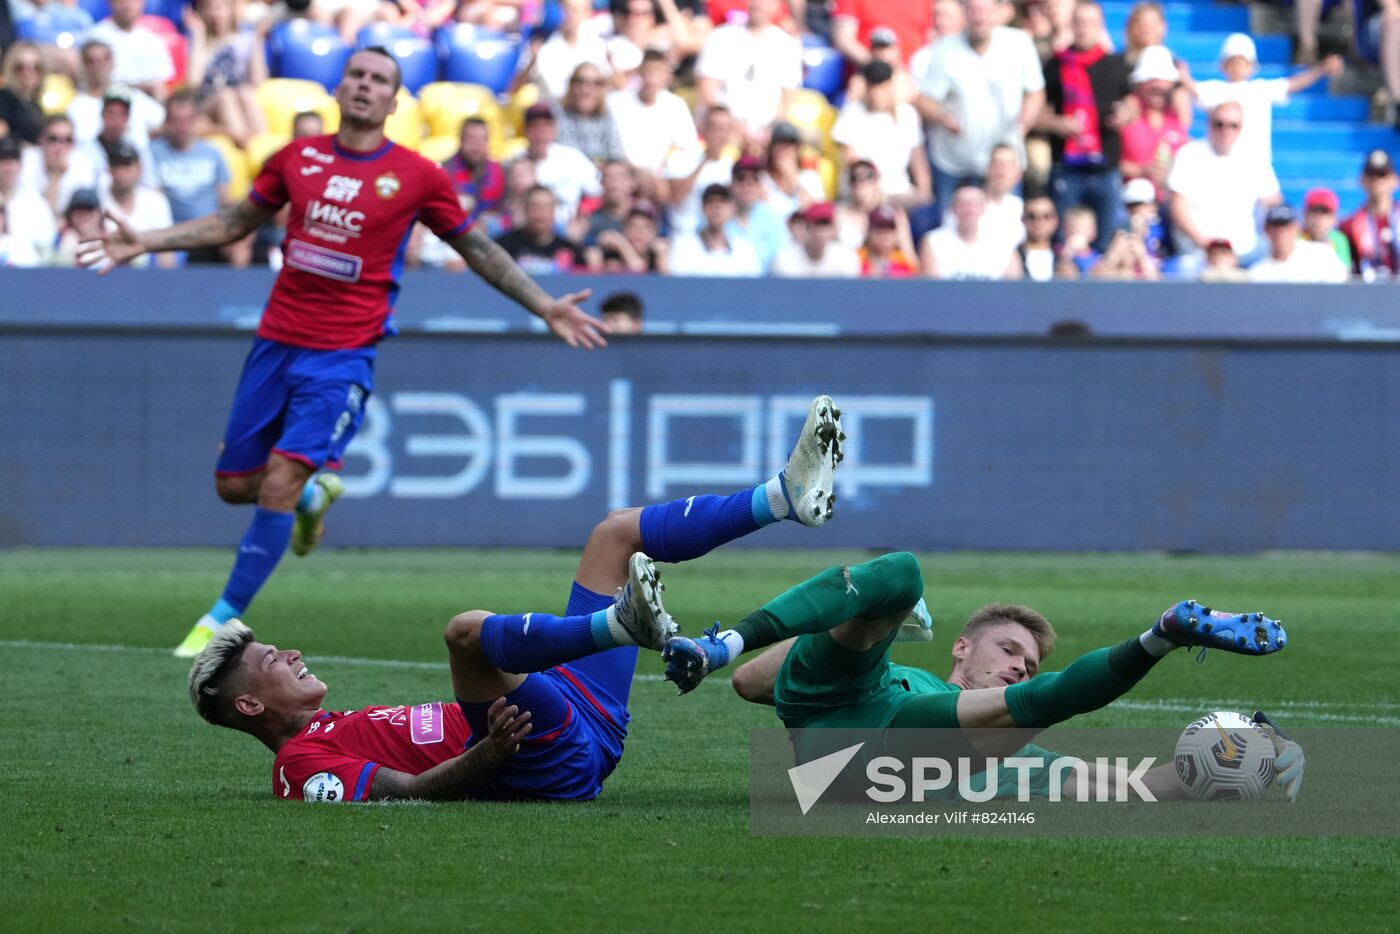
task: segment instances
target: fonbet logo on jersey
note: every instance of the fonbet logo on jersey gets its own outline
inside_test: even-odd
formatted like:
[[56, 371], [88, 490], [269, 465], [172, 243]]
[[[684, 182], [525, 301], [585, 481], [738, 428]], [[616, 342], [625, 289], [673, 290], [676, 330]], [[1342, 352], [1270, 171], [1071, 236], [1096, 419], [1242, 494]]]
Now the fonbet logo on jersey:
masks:
[[337, 776], [329, 772], [320, 772], [310, 777], [303, 785], [303, 796], [306, 801], [313, 802], [338, 803], [344, 800], [344, 785]]

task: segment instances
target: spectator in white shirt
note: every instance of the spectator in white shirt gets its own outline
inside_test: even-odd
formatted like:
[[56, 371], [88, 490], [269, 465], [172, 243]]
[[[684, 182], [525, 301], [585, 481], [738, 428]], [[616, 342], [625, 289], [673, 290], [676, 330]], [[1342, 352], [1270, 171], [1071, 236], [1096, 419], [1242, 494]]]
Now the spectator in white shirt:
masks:
[[[1016, 192], [1021, 184], [1023, 172], [1013, 147], [1004, 144], [993, 147], [983, 188], [987, 199], [986, 208], [979, 225], [985, 234], [1004, 237], [1010, 246], [1015, 247], [1022, 243], [1027, 233], [1023, 221], [1024, 201]], [[950, 213], [943, 218], [943, 227], [956, 226], [958, 220]]]
[[153, 31], [137, 23], [144, 11], [145, 0], [110, 0], [111, 18], [95, 25], [85, 38], [101, 40], [112, 49], [114, 62], [111, 81], [138, 87], [158, 100], [163, 100], [175, 72], [170, 52], [163, 39]]
[[[113, 52], [110, 46], [99, 40], [88, 40], [82, 44], [81, 53], [82, 68], [78, 92], [68, 106], [68, 116], [72, 119], [77, 145], [81, 146], [97, 138], [103, 129], [102, 111], [104, 99], [112, 89]], [[130, 112], [126, 135], [137, 146], [147, 146], [151, 137], [165, 122], [164, 106], [139, 88], [121, 88], [122, 95], [128, 102]]]
[[38, 146], [25, 148], [21, 161], [20, 186], [35, 190], [45, 197], [55, 214], [64, 210], [75, 190], [97, 187], [98, 170], [88, 154], [76, 150], [73, 124], [68, 117], [58, 114], [47, 118], [41, 127]]
[[1301, 240], [1295, 212], [1286, 204], [1279, 204], [1268, 210], [1265, 221], [1265, 232], [1270, 248], [1269, 255], [1249, 268], [1247, 274], [1250, 281], [1282, 283], [1338, 283], [1347, 281], [1348, 272], [1330, 244]]
[[932, 47], [924, 73], [918, 76], [922, 91], [917, 104], [925, 123], [933, 170], [933, 184], [937, 202], [947, 206], [954, 188], [963, 180], [983, 181], [993, 148], [1002, 142], [1011, 145], [1023, 167], [1025, 163], [1025, 133], [1035, 122], [1045, 101], [1043, 69], [1030, 36], [1022, 30], [998, 25], [999, 4], [994, 0], [966, 0], [966, 30], [937, 41]]
[[55, 242], [57, 234], [55, 214], [41, 195], [35, 190], [21, 186], [19, 180], [21, 165], [19, 139], [13, 136], [0, 138], [0, 210], [5, 214], [0, 239], [4, 244], [0, 265], [17, 266], [39, 266], [45, 261]]
[[898, 203], [925, 203], [933, 196], [928, 166], [924, 156], [922, 132], [917, 112], [913, 105], [896, 101], [893, 68], [883, 60], [873, 60], [862, 68], [865, 90], [862, 100], [847, 100], [832, 130], [832, 140], [841, 145], [845, 164], [866, 160], [877, 166], [884, 194]]
[[691, 276], [755, 277], [762, 274], [762, 268], [752, 245], [742, 238], [730, 236], [725, 230], [734, 214], [734, 198], [729, 188], [722, 184], [711, 184], [704, 191], [701, 198], [704, 223], [695, 233], [676, 233], [670, 252], [670, 271], [672, 275]]
[[1282, 201], [1277, 177], [1269, 165], [1259, 166], [1256, 154], [1236, 152], [1244, 117], [1240, 104], [1231, 102], [1217, 106], [1209, 116], [1207, 140], [1192, 140], [1179, 150], [1165, 185], [1170, 193], [1170, 213], [1178, 254], [1194, 257], [1187, 264], [1199, 263], [1201, 250], [1214, 239], [1228, 240], [1244, 266], [1250, 262], [1258, 244], [1255, 212], [1258, 205], [1269, 207]]
[[764, 170], [761, 178], [765, 199], [781, 216], [787, 217], [813, 203], [825, 200], [825, 188], [819, 173], [813, 168], [803, 167], [801, 153], [802, 139], [800, 131], [788, 121], [779, 121], [773, 125]]
[[569, 80], [579, 66], [586, 63], [594, 64], [604, 76], [612, 76], [607, 46], [602, 34], [605, 18], [595, 17], [592, 0], [562, 0], [562, 21], [558, 29], [543, 43], [535, 57], [532, 72], [545, 99], [560, 100], [567, 91]]
[[792, 219], [793, 241], [780, 250], [772, 265], [772, 274], [780, 277], [803, 278], [853, 278], [860, 275], [860, 259], [855, 251], [836, 240], [833, 204], [818, 201], [797, 214]]
[[668, 157], [666, 166], [667, 194], [666, 200], [670, 207], [670, 222], [674, 231], [692, 233], [703, 223], [701, 208], [701, 193], [714, 184], [729, 185], [735, 162], [732, 143], [735, 121], [726, 107], [716, 105], [705, 114], [703, 130], [704, 146], [702, 151], [678, 150]]
[[704, 108], [722, 102], [732, 112], [751, 143], [766, 143], [766, 129], [785, 113], [802, 81], [802, 50], [799, 41], [772, 22], [780, 0], [750, 0], [747, 23], [729, 23], [714, 30], [704, 44], [696, 65], [699, 104]]
[[[171, 226], [173, 222], [169, 201], [160, 191], [141, 182], [142, 174], [141, 155], [129, 142], [118, 142], [109, 153], [110, 178], [99, 193], [105, 209], [117, 222], [126, 224], [137, 233]], [[172, 268], [178, 265], [178, 255], [172, 251], [138, 257], [130, 265], [145, 268], [151, 267]]]
[[607, 105], [617, 125], [626, 159], [646, 175], [641, 180], [643, 193], [652, 197], [652, 179], [663, 177], [667, 160], [676, 152], [698, 152], [700, 144], [693, 117], [684, 100], [669, 90], [673, 75], [672, 67], [661, 51], [649, 50], [644, 53], [639, 71], [640, 83], [636, 90], [620, 90], [609, 95]]
[[1002, 236], [984, 231], [981, 225], [986, 206], [986, 194], [980, 186], [965, 181], [953, 191], [951, 210], [956, 222], [953, 227], [940, 227], [924, 236], [920, 251], [924, 274], [927, 278], [944, 279], [1018, 279], [1022, 277], [1021, 262], [1012, 245]]
[[576, 216], [582, 196], [596, 196], [601, 194], [601, 177], [598, 167], [578, 149], [556, 142], [556, 125], [553, 111], [549, 104], [538, 103], [528, 108], [524, 116], [524, 131], [528, 146], [520, 158], [528, 159], [534, 163], [536, 183], [550, 189], [557, 198], [557, 220], [560, 225], [566, 225]]

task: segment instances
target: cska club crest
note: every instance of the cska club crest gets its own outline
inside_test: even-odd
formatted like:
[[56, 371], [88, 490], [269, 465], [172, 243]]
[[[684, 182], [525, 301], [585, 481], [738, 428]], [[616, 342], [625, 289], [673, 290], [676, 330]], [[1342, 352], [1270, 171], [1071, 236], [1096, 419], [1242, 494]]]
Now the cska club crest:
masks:
[[400, 190], [401, 184], [397, 177], [392, 173], [387, 173], [376, 178], [374, 182], [374, 186], [376, 193], [380, 198], [385, 200], [393, 198]]

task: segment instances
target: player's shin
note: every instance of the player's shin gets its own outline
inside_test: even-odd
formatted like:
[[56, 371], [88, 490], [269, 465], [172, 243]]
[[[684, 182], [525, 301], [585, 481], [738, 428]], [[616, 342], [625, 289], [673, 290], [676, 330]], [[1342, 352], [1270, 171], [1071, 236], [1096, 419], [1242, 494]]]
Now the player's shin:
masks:
[[1095, 650], [1077, 659], [1062, 671], [1042, 674], [1029, 680], [1009, 685], [1005, 694], [1006, 703], [1017, 726], [1038, 729], [1102, 708], [1129, 691], [1161, 658], [1145, 648], [1139, 638], [1133, 638], [1117, 646]]
[[243, 613], [274, 570], [288, 547], [294, 518], [292, 512], [279, 512], [257, 507], [252, 521], [239, 545], [234, 565], [219, 605], [230, 607], [236, 615]]
[[782, 516], [775, 514], [771, 497], [765, 484], [726, 496], [706, 494], [644, 507], [640, 519], [642, 550], [657, 561], [672, 563], [695, 559], [723, 545], [779, 520]]

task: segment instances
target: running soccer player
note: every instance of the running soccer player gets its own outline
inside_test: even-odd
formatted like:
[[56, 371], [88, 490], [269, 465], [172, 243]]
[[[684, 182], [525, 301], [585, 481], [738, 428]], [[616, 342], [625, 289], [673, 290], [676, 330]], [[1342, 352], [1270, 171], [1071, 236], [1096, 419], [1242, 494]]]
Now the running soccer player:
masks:
[[446, 174], [436, 164], [384, 137], [385, 120], [394, 111], [401, 75], [397, 61], [384, 48], [370, 47], [352, 53], [335, 94], [342, 118], [336, 135], [297, 139], [270, 158], [244, 201], [170, 228], [138, 233], [113, 218], [117, 229], [83, 245], [83, 265], [121, 264], [147, 252], [209, 248], [235, 242], [269, 221], [284, 204], [291, 204], [281, 271], [273, 287], [237, 389], [216, 470], [216, 491], [226, 503], [257, 505], [222, 595], [175, 650], [177, 657], [193, 657], [223, 624], [246, 610], [290, 545], [301, 556], [316, 548], [324, 532], [323, 515], [343, 490], [338, 475], [316, 471], [336, 468], [362, 422], [378, 341], [397, 332], [391, 318], [405, 246], [416, 219], [454, 248], [480, 277], [547, 323], [553, 333], [575, 347], [602, 347], [607, 326], [578, 308], [588, 289], [554, 300], [463, 213]]
[[593, 529], [581, 558], [564, 617], [535, 613], [501, 616], [478, 609], [454, 616], [444, 631], [456, 704], [438, 702], [337, 712], [322, 708], [328, 687], [311, 673], [299, 651], [263, 644], [237, 619], [224, 624], [198, 655], [189, 674], [189, 694], [198, 712], [209, 722], [251, 734], [275, 752], [271, 784], [278, 799], [327, 801], [407, 799], [592, 799], [620, 760], [630, 717], [627, 708], [638, 646], [661, 651], [677, 629], [661, 603], [656, 565], [641, 549], [668, 563], [692, 560], [725, 543], [786, 518], [816, 527], [832, 516], [832, 475], [841, 456], [839, 414], [826, 396], [815, 399], [800, 437], [782, 473], [763, 484], [726, 496], [707, 495], [612, 512]]
[[[1228, 614], [1185, 600], [1168, 609], [1149, 630], [1118, 645], [1089, 652], [1059, 672], [1040, 673], [1040, 664], [1054, 647], [1055, 631], [1043, 615], [1023, 605], [993, 604], [975, 611], [952, 647], [954, 665], [946, 681], [922, 669], [892, 664], [889, 647], [902, 637], [931, 638], [932, 623], [923, 602], [923, 579], [917, 560], [908, 552], [885, 555], [858, 565], [830, 568], [779, 596], [722, 633], [718, 623], [698, 640], [677, 635], [664, 650], [667, 678], [688, 694], [709, 674], [732, 663], [742, 652], [768, 647], [766, 652], [735, 670], [733, 686], [748, 701], [774, 705], [785, 726], [794, 731], [798, 761], [807, 762], [831, 750], [823, 729], [936, 729], [961, 731], [954, 747], [944, 751], [948, 761], [1037, 754], [1048, 766], [1031, 774], [1031, 793], [1045, 795], [1053, 753], [1025, 745], [1030, 737], [1052, 725], [1101, 708], [1128, 692], [1164, 657], [1180, 647], [1195, 646], [1254, 656], [1271, 654], [1286, 647], [1288, 637], [1279, 623], [1259, 613]], [[1254, 716], [1275, 744], [1279, 783], [1294, 800], [1301, 784], [1304, 761], [1300, 746], [1283, 737], [1261, 711]], [[1143, 783], [1159, 799], [1185, 797], [1171, 764], [1145, 772]], [[1107, 768], [1088, 777], [1116, 791], [1126, 772]], [[1003, 771], [999, 794], [1016, 794], [1015, 771]]]

